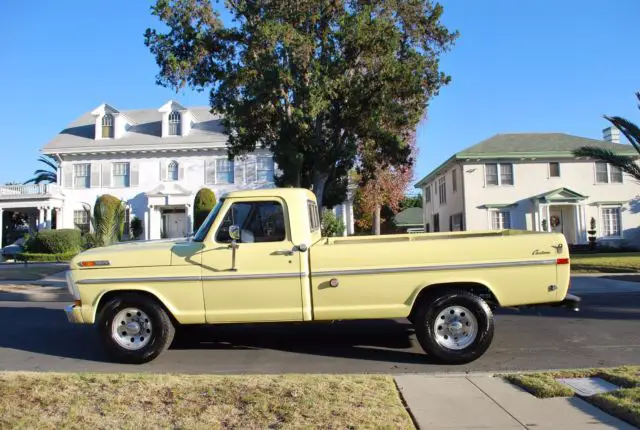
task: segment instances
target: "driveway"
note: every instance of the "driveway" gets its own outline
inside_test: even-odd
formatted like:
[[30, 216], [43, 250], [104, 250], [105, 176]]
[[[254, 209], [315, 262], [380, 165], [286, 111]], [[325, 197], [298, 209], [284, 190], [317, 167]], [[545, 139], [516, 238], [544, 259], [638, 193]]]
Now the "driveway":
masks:
[[640, 364], [640, 292], [620, 292], [615, 294], [590, 294], [583, 297], [583, 309], [579, 314], [557, 309], [510, 311], [501, 309], [496, 317], [496, 331], [492, 347], [482, 358], [471, 364], [460, 366], [446, 366], [435, 364], [421, 350], [415, 339], [412, 327], [405, 321], [364, 321], [312, 324], [225, 325], [204, 329], [192, 329], [179, 334], [170, 350], [153, 362], [138, 366], [119, 365], [107, 362], [92, 328], [68, 324], [62, 311], [63, 303], [0, 302], [0, 370], [13, 370], [119, 372], [139, 371], [152, 372], [217, 373], [383, 373], [505, 371]]

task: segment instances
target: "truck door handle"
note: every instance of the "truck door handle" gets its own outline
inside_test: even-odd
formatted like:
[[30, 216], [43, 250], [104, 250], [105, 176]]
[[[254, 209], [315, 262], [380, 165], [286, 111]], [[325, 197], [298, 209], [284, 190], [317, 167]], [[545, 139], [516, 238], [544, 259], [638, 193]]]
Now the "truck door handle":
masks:
[[298, 250], [294, 248], [292, 249], [278, 250], [273, 252], [272, 255], [279, 255], [290, 256], [294, 254], [294, 253]]

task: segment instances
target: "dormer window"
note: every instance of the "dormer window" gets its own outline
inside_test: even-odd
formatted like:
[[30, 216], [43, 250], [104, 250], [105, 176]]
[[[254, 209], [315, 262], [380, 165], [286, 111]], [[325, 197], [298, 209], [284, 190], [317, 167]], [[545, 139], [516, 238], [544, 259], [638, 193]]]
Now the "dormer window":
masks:
[[105, 113], [102, 119], [102, 138], [113, 138], [114, 136], [114, 118], [112, 114], [110, 113]]
[[178, 163], [174, 160], [169, 163], [167, 170], [167, 180], [170, 181], [177, 181], [179, 178], [179, 168]]
[[169, 115], [168, 121], [169, 123], [169, 132], [168, 134], [172, 136], [177, 136], [181, 135], [181, 117], [180, 113], [176, 111], [172, 111]]

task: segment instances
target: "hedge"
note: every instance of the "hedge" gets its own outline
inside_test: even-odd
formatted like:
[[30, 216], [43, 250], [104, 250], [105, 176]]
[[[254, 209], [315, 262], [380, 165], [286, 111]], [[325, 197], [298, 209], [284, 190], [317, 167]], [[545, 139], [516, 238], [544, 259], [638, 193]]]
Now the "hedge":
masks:
[[27, 253], [46, 254], [53, 254], [76, 253], [81, 250], [82, 244], [81, 232], [77, 229], [61, 229], [59, 230], [41, 230], [32, 238], [28, 240], [25, 246]]
[[194, 225], [193, 230], [197, 231], [203, 223], [208, 215], [216, 204], [216, 199], [215, 195], [213, 191], [207, 188], [203, 188], [198, 191], [195, 197], [194, 202]]
[[20, 253], [16, 255], [16, 260], [26, 262], [68, 262], [79, 253], [77, 252], [70, 252], [68, 253], [47, 254], [43, 253]]

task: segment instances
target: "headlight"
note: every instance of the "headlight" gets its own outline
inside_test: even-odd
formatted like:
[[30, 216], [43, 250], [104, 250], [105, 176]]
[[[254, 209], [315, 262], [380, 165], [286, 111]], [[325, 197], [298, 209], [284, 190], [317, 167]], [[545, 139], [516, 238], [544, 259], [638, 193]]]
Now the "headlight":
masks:
[[79, 291], [75, 283], [72, 278], [72, 273], [69, 269], [66, 273], [66, 277], [67, 287], [69, 292], [76, 300], [80, 300], [80, 296]]

